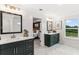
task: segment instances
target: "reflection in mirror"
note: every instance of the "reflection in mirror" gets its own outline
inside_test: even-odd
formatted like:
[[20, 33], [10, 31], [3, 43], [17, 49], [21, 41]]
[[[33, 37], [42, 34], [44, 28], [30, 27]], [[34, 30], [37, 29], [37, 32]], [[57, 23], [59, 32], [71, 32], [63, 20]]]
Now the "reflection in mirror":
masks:
[[20, 32], [21, 27], [21, 23], [20, 16], [15, 16], [13, 17], [12, 28], [12, 32]]
[[4, 33], [8, 34], [9, 33], [21, 33], [22, 31], [22, 16], [20, 15], [7, 12], [2, 12], [2, 20], [1, 18], [2, 22], [1, 24], [2, 24], [1, 28], [2, 26], [2, 35]]

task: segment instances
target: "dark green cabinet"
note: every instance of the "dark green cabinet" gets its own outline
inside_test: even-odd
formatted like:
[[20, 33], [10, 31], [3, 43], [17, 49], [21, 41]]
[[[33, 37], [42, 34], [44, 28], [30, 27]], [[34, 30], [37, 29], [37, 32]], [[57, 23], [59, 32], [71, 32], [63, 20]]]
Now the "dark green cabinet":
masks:
[[33, 55], [34, 53], [34, 43], [32, 39], [25, 41], [16, 43], [16, 50], [15, 48], [16, 52], [16, 55]]
[[32, 39], [28, 39], [30, 40], [26, 40], [17, 42], [11, 43], [0, 45], [0, 55], [33, 55], [34, 53], [34, 40]]
[[1, 55], [14, 55], [14, 48], [9, 48], [1, 50], [0, 49]]
[[45, 40], [45, 45], [49, 47], [59, 42], [59, 33], [55, 33], [57, 34], [50, 34], [52, 35], [46, 34], [44, 35], [45, 39], [44, 42]]
[[14, 43], [8, 43], [10, 44], [6, 44], [0, 45], [0, 55], [14, 55]]
[[27, 45], [26, 41], [23, 41], [15, 43], [16, 47], [15, 45], [15, 54], [18, 55], [24, 55], [26, 47], [26, 43]]

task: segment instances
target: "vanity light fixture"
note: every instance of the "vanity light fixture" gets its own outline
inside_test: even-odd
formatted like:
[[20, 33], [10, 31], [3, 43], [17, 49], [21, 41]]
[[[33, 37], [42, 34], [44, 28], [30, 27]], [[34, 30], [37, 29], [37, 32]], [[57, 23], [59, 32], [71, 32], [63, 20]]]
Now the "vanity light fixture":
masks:
[[49, 16], [47, 19], [48, 21], [52, 21], [52, 17]]
[[48, 17], [48, 19], [52, 19], [52, 17]]
[[11, 10], [15, 10], [16, 12], [16, 10], [20, 11], [20, 8], [17, 7], [13, 5], [7, 4], [5, 4], [5, 7], [10, 9]]

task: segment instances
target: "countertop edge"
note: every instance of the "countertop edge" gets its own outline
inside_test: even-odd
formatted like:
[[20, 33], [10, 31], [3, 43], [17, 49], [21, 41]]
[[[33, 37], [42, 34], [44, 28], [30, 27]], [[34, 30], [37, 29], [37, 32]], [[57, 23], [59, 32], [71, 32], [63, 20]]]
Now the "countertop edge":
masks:
[[2, 45], [12, 43], [22, 41], [27, 40], [34, 39], [34, 37], [26, 37], [25, 39], [19, 40], [12, 39], [12, 41], [10, 40], [11, 41], [7, 40], [9, 41], [0, 40], [0, 45]]

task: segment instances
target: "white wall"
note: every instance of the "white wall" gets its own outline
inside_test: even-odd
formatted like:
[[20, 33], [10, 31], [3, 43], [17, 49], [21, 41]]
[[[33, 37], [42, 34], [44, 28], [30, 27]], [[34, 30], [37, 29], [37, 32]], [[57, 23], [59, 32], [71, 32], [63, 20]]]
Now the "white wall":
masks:
[[29, 36], [33, 36], [33, 18], [26, 9], [23, 13], [24, 14], [23, 17], [23, 29], [27, 29], [29, 32]]

